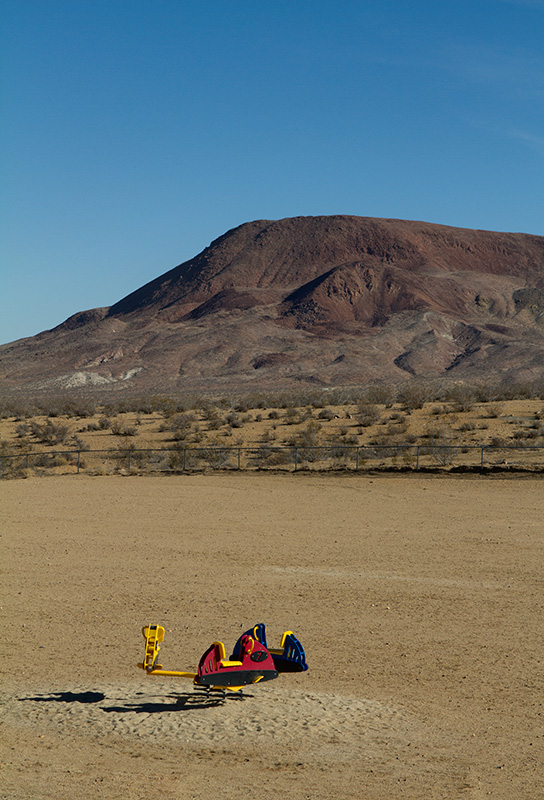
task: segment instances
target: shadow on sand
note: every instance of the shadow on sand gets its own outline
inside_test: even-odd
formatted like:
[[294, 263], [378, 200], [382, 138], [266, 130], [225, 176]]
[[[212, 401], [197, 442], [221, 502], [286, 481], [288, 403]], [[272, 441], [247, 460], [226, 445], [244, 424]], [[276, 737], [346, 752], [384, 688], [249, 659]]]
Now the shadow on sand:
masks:
[[32, 697], [27, 697], [19, 698], [19, 701], [50, 702], [61, 702], [70, 703], [75, 702], [87, 704], [100, 702], [105, 699], [105, 695], [101, 692], [95, 692], [91, 691], [76, 693], [68, 691], [66, 692], [60, 692], [50, 693], [46, 695], [40, 695]]
[[222, 705], [228, 700], [245, 700], [253, 695], [246, 695], [239, 692], [230, 694], [200, 694], [196, 693], [192, 694], [173, 694], [167, 696], [174, 702], [144, 702], [115, 706], [103, 706], [102, 710], [106, 712], [129, 713], [157, 713], [177, 711], [187, 711], [214, 707]]
[[[128, 703], [112, 706], [101, 706], [101, 710], [105, 712], [130, 713], [155, 713], [197, 710], [223, 705], [227, 700], [244, 700], [254, 696], [239, 692], [233, 693], [194, 693], [173, 694], [168, 695], [164, 702], [140, 702]], [[19, 701], [73, 703], [81, 703], [85, 704], [100, 703], [106, 699], [106, 695], [101, 692], [90, 691], [77, 693], [67, 691], [50, 693], [36, 696], [18, 698]]]

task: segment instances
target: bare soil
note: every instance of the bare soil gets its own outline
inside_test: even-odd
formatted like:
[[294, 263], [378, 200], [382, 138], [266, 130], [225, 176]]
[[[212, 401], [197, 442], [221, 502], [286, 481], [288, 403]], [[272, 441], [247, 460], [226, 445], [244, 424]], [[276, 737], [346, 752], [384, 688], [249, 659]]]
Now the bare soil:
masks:
[[[345, 476], [232, 474], [160, 477], [53, 477], [1, 482], [4, 646], [1, 667], [4, 691], [0, 797], [12, 800], [157, 797], [187, 799], [216, 797], [365, 798], [537, 800], [543, 796], [542, 766], [542, 590], [544, 497], [541, 480]], [[244, 700], [229, 698], [224, 705], [208, 705], [195, 695], [188, 680], [147, 676], [136, 665], [143, 655], [142, 625], [156, 621], [167, 628], [160, 660], [169, 669], [194, 669], [202, 652], [217, 638], [229, 648], [244, 629], [265, 621], [270, 644], [277, 644], [283, 630], [292, 629], [305, 646], [311, 670], [247, 689]]]

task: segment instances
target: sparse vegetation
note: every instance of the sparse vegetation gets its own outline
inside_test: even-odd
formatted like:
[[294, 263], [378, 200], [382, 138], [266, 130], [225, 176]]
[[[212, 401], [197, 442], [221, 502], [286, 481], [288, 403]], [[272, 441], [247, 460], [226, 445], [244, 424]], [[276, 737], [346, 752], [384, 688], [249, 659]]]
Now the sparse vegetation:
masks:
[[[382, 386], [326, 391], [315, 390], [298, 393], [256, 394], [242, 398], [159, 397], [116, 400], [102, 404], [54, 398], [44, 402], [4, 403], [0, 408], [0, 430], [4, 451], [9, 448], [13, 468], [7, 469], [7, 456], [1, 474], [17, 473], [20, 453], [25, 463], [20, 475], [34, 469], [43, 472], [83, 469], [99, 474], [130, 467], [130, 472], [173, 468], [184, 469], [230, 468], [263, 466], [293, 469], [295, 448], [298, 468], [325, 469], [332, 465], [349, 469], [364, 463], [366, 467], [449, 467], [463, 463], [480, 465], [475, 448], [544, 446], [543, 384], [521, 387], [522, 398], [508, 399], [504, 393], [512, 387], [435, 387], [419, 380], [398, 389]], [[98, 453], [111, 447], [112, 436], [136, 440], [102, 456]], [[536, 469], [544, 460], [536, 450], [522, 458]], [[239, 459], [229, 448], [241, 447]], [[92, 415], [86, 417], [78, 416], [86, 410]], [[259, 466], [259, 453], [265, 458]], [[496, 464], [506, 464], [504, 457]]]
[[368, 403], [359, 407], [357, 411], [356, 416], [359, 425], [363, 427], [369, 427], [380, 420], [380, 412], [376, 404], [372, 403]]
[[132, 425], [128, 423], [120, 421], [115, 421], [111, 426], [111, 430], [112, 434], [120, 436], [136, 436], [138, 431], [136, 425]]
[[36, 440], [47, 445], [54, 445], [66, 443], [70, 435], [70, 429], [68, 425], [60, 423], [56, 423], [50, 417], [42, 424], [33, 419], [29, 426], [29, 434]]

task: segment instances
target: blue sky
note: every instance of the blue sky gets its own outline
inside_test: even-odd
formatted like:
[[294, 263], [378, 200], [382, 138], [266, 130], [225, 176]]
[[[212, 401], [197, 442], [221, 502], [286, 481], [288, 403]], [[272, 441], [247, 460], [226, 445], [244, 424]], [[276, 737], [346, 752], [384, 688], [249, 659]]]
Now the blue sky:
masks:
[[2, 23], [0, 50], [2, 125], [0, 136], [1, 237], [0, 343], [49, 329], [77, 311], [110, 304], [201, 250], [225, 231], [248, 220], [303, 215], [343, 214], [423, 220], [464, 227], [544, 234], [544, 0], [273, 0], [0, 0]]

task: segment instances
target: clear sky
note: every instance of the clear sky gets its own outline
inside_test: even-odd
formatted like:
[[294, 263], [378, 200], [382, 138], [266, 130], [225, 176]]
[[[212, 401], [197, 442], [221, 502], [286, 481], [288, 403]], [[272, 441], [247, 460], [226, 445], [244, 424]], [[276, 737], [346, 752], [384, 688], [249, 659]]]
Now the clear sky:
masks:
[[49, 329], [77, 311], [110, 304], [195, 254], [227, 230], [249, 220], [304, 215], [343, 214], [423, 220], [456, 226], [544, 234], [544, 0], [168, 0], [0, 0], [2, 122], [0, 136], [1, 172], [0, 343]]

